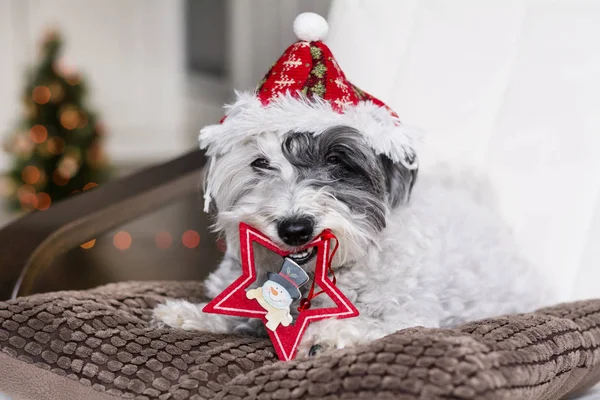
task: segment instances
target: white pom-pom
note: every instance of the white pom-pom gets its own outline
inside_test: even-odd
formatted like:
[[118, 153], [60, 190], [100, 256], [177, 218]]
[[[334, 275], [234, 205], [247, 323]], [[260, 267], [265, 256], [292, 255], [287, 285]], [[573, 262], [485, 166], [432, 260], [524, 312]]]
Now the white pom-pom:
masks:
[[317, 41], [324, 40], [326, 37], [329, 29], [327, 21], [321, 16], [315, 13], [307, 12], [298, 15], [294, 21], [293, 26], [294, 33], [295, 33], [299, 40], [308, 41]]

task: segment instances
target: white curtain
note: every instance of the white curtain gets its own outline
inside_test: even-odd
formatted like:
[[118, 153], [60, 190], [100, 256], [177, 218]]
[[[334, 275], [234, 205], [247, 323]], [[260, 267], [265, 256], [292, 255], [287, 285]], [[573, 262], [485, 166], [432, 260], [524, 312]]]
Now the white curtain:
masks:
[[328, 43], [350, 81], [391, 105], [407, 124], [422, 128], [428, 133], [420, 156], [422, 169], [441, 159], [467, 165], [489, 174], [498, 192], [501, 211], [514, 228], [519, 242], [528, 256], [559, 285], [564, 300], [600, 297], [600, 0], [337, 0], [332, 4]]

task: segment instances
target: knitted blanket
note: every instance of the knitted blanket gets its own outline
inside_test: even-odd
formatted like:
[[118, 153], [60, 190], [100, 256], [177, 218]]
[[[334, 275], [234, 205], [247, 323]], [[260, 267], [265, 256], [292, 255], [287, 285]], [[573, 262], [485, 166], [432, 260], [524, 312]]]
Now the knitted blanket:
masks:
[[168, 297], [201, 300], [201, 284], [193, 282], [133, 282], [108, 285], [87, 291], [75, 291], [41, 294], [0, 303], [0, 398], [48, 400], [61, 399], [236, 399], [362, 398], [375, 399], [558, 399], [586, 389], [600, 380], [600, 300], [577, 302], [544, 309], [530, 314], [506, 316], [469, 323], [456, 329], [435, 329], [415, 328], [403, 330], [368, 345], [336, 351], [313, 358], [278, 362], [268, 339], [149, 328], [148, 321], [153, 307]]

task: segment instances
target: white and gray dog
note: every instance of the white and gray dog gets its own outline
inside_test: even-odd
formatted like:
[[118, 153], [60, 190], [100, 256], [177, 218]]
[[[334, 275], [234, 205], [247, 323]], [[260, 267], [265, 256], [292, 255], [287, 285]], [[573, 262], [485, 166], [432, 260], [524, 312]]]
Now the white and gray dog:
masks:
[[[204, 127], [199, 140], [210, 158], [205, 187], [205, 210], [213, 209], [216, 230], [226, 237], [227, 250], [224, 260], [205, 282], [206, 294], [214, 298], [241, 274], [238, 228], [241, 221], [251, 225], [270, 237], [278, 246], [295, 254], [291, 257], [310, 274], [314, 274], [316, 250], [304, 251], [302, 247], [327, 228], [339, 239], [340, 248], [332, 262], [338, 287], [354, 304], [361, 314], [357, 318], [323, 320], [309, 325], [299, 348], [300, 356], [372, 341], [401, 329], [414, 326], [447, 327], [461, 322], [494, 315], [529, 310], [540, 304], [545, 292], [535, 271], [521, 255], [508, 229], [493, 209], [485, 184], [467, 174], [453, 174], [446, 169], [422, 172], [417, 180], [417, 162], [412, 134], [385, 104], [349, 82], [324, 41], [328, 28], [325, 19], [313, 13], [303, 13], [294, 20], [294, 30], [299, 40], [288, 48], [253, 93], [238, 93], [236, 101], [226, 107], [226, 117], [221, 124]], [[172, 299], [154, 310], [154, 321], [187, 330], [265, 334], [261, 321], [202, 313], [203, 305]], [[255, 249], [258, 285], [266, 280], [267, 272], [277, 272], [281, 262], [267, 250], [259, 247]], [[325, 296], [319, 296], [312, 301], [315, 309], [332, 301]]]
[[[325, 229], [329, 229], [339, 238], [340, 250], [332, 261], [338, 288], [355, 304], [361, 315], [353, 319], [325, 320], [311, 324], [304, 335], [299, 351], [299, 356], [369, 342], [404, 328], [416, 326], [449, 327], [461, 322], [496, 315], [530, 310], [539, 305], [543, 295], [537, 273], [521, 255], [508, 229], [495, 211], [486, 184], [465, 174], [453, 174], [446, 169], [417, 173], [417, 169], [409, 169], [374, 151], [356, 128], [340, 125], [315, 135], [311, 132], [282, 134], [263, 133], [234, 144], [230, 150], [211, 162], [209, 174], [213, 183], [211, 190], [216, 229], [226, 236], [227, 250], [224, 260], [205, 282], [206, 293], [214, 298], [241, 274], [238, 228], [240, 222], [248, 223], [267, 235], [283, 249], [295, 252]], [[203, 304], [194, 304], [181, 300], [170, 300], [154, 309], [154, 321], [187, 330], [265, 334], [260, 321], [202, 313]], [[267, 271], [277, 272], [279, 265], [267, 249], [257, 249], [258, 282], [263, 282]], [[314, 271], [315, 251], [304, 251], [292, 256], [309, 274]], [[314, 307], [323, 306], [328, 300], [326, 296], [318, 296], [313, 302]]]

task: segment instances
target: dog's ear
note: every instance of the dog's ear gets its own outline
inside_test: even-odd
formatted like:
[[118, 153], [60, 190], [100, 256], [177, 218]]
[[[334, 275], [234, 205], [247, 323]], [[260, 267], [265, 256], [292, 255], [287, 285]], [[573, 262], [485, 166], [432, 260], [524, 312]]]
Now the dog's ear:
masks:
[[395, 162], [385, 155], [380, 155], [384, 173], [386, 189], [386, 198], [388, 205], [392, 209], [409, 201], [412, 190], [417, 178], [418, 172], [418, 166], [415, 152], [407, 152], [404, 162]]

